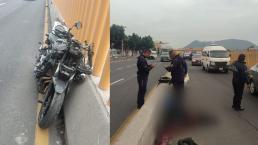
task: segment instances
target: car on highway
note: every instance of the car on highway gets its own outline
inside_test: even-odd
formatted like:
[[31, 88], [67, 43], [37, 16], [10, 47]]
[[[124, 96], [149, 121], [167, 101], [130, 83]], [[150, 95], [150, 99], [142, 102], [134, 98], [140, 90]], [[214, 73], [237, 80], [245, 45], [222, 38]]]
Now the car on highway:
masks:
[[190, 55], [190, 60], [192, 60], [192, 56], [195, 55], [202, 55], [202, 52], [200, 51], [192, 51]]
[[249, 81], [248, 86], [249, 90], [252, 95], [257, 95], [258, 89], [258, 64], [257, 64], [253, 66], [252, 66], [249, 71], [248, 76], [248, 83]]
[[229, 68], [230, 62], [230, 56], [228, 50], [222, 46], [221, 46], [214, 44], [205, 47], [202, 52], [202, 67], [204, 71], [210, 72], [212, 70], [216, 70], [223, 71], [227, 73]]
[[119, 56], [118, 50], [116, 49], [111, 49], [110, 54], [111, 57], [114, 58], [118, 58]]
[[149, 58], [150, 59], [154, 59], [154, 61], [157, 57], [157, 51], [153, 50], [151, 50], [151, 54]]
[[190, 59], [191, 57], [191, 51], [185, 51], [183, 54], [183, 58], [186, 59]]
[[193, 54], [192, 57], [191, 62], [192, 66], [201, 66], [202, 65], [201, 61], [202, 55], [200, 54]]
[[169, 62], [170, 61], [169, 52], [165, 51], [163, 51], [160, 56], [160, 61], [163, 62]]

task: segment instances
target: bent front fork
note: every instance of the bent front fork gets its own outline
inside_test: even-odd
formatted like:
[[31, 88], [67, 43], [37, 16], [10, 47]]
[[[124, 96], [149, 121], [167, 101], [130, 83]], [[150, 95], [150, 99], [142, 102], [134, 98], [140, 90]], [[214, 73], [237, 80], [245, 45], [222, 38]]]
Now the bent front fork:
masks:
[[44, 94], [46, 91], [49, 85], [52, 81], [52, 77], [48, 76], [43, 76], [45, 77], [42, 77], [39, 79], [40, 83], [40, 92]]

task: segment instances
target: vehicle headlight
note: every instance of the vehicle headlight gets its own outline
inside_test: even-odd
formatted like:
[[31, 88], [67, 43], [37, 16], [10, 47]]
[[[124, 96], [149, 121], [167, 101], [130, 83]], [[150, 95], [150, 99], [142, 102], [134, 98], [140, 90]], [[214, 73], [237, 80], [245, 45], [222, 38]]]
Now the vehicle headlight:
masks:
[[210, 64], [212, 65], [216, 65], [214, 64], [216, 63], [211, 61]]

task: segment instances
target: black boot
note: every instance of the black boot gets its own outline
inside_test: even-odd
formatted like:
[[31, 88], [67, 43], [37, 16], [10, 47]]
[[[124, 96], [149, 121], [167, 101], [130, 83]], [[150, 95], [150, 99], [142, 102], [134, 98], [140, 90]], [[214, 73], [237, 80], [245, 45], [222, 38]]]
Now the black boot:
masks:
[[246, 109], [242, 107], [238, 107], [233, 109], [236, 111], [244, 111]]

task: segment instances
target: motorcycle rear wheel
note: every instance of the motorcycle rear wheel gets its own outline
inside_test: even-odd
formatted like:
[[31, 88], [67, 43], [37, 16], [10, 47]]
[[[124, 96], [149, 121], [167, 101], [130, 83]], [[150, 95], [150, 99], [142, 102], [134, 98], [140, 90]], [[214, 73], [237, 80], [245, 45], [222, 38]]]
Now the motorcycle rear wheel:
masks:
[[44, 100], [41, 106], [40, 111], [38, 115], [38, 124], [40, 128], [47, 128], [53, 123], [55, 119], [58, 115], [62, 107], [64, 99], [65, 94], [65, 90], [64, 92], [60, 94], [56, 92], [55, 93], [54, 85], [55, 84], [51, 83], [48, 88], [47, 91], [44, 96]]

